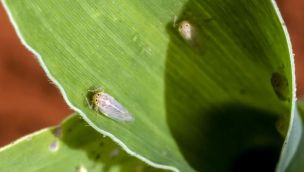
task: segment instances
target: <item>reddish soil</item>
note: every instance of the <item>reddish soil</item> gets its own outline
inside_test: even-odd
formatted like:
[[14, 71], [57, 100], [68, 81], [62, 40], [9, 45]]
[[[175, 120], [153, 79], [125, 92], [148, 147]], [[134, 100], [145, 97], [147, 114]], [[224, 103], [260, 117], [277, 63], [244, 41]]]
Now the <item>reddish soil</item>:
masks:
[[304, 1], [302, 0], [277, 0], [277, 1], [286, 24], [291, 38], [293, 49], [295, 56], [296, 75], [297, 87], [297, 96], [300, 98], [304, 99]]
[[7, 16], [0, 2], [0, 83], [0, 147], [26, 134], [30, 133], [39, 129], [58, 124], [63, 118], [72, 112], [65, 103], [57, 88], [49, 81], [44, 72], [33, 55], [21, 45], [20, 41], [17, 37], [15, 32], [7, 17]]
[[[59, 92], [50, 82], [32, 54], [22, 46], [13, 29], [1, 4], [0, 7], [0, 94], [0, 147], [24, 135], [45, 127], [57, 124], [66, 116], [72, 112], [67, 106]], [[279, 5], [291, 36], [296, 59], [296, 66], [298, 90], [297, 94], [301, 98], [304, 94], [304, 80], [303, 76], [304, 72], [304, 12], [304, 1], [300, 0], [278, 0]]]

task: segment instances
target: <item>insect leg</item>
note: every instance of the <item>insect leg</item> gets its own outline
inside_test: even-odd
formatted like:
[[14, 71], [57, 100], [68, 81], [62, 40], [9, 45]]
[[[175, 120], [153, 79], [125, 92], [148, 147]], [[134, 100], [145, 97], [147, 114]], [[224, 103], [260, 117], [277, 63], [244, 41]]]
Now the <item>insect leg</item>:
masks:
[[177, 17], [178, 16], [174, 15], [173, 20], [173, 27], [175, 28], [177, 26], [176, 22], [177, 24]]
[[90, 102], [87, 97], [85, 99], [87, 104], [90, 109], [94, 109], [93, 108], [94, 105], [90, 103]]

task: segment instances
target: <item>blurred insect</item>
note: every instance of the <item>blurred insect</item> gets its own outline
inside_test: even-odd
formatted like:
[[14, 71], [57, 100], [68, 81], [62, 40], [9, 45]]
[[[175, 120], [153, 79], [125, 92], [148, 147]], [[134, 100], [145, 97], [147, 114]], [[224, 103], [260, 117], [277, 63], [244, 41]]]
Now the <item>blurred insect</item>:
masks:
[[90, 90], [88, 91], [93, 93], [93, 94], [90, 101], [86, 98], [88, 104], [90, 108], [95, 110], [95, 111], [103, 113], [106, 116], [110, 118], [118, 121], [129, 122], [133, 121], [133, 118], [131, 114], [116, 100], [110, 95], [104, 92], [105, 91], [101, 88], [98, 88], [94, 90]]
[[193, 33], [193, 29], [191, 25], [188, 21], [185, 20], [179, 23], [179, 27], [178, 30], [181, 36], [186, 40], [191, 40]]

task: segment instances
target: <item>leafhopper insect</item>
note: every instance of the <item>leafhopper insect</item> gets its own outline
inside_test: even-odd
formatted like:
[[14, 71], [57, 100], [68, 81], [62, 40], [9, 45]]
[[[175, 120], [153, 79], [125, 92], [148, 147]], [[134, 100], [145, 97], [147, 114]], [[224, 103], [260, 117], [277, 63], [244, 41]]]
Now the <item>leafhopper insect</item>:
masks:
[[127, 109], [120, 104], [117, 100], [107, 93], [106, 94], [102, 88], [98, 88], [94, 90], [88, 90], [93, 93], [93, 94], [90, 101], [89, 101], [86, 99], [90, 108], [95, 110], [95, 111], [99, 112], [112, 119], [118, 121], [126, 122], [130, 122], [134, 120], [132, 115], [129, 113]]

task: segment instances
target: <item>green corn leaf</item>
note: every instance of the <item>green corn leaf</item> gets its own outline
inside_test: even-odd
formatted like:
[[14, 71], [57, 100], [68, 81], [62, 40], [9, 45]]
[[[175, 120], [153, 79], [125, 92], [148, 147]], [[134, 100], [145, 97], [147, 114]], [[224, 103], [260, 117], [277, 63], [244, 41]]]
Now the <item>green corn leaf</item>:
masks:
[[[275, 167], [287, 130], [294, 104], [294, 81], [291, 52], [286, 31], [274, 2], [270, 0], [236, 0], [232, 1], [220, 0], [139, 0], [125, 1], [119, 0], [105, 1], [89, 0], [81, 1], [5, 0], [5, 6], [16, 29], [23, 42], [37, 57], [50, 79], [57, 85], [70, 107], [79, 113], [87, 123], [99, 132], [109, 136], [129, 153], [145, 161], [153, 166], [176, 171], [224, 171], [241, 168], [242, 161], [256, 153], [265, 153], [271, 158], [270, 165]], [[106, 117], [88, 106], [86, 99], [91, 99], [88, 90], [100, 86], [126, 108], [133, 116], [134, 122], [119, 122]]]
[[156, 169], [133, 157], [132, 157], [125, 152], [115, 143], [109, 138], [103, 136], [85, 123], [78, 115], [72, 115], [58, 126], [41, 130], [26, 136], [5, 147], [0, 149], [0, 161], [1, 171], [13, 172], [28, 171], [35, 171], [52, 172], [56, 171], [91, 172], [98, 172], [103, 171], [110, 172], [114, 172], [118, 171], [122, 172], [135, 171], [133, 172], [147, 171], [154, 172], [163, 170]]

